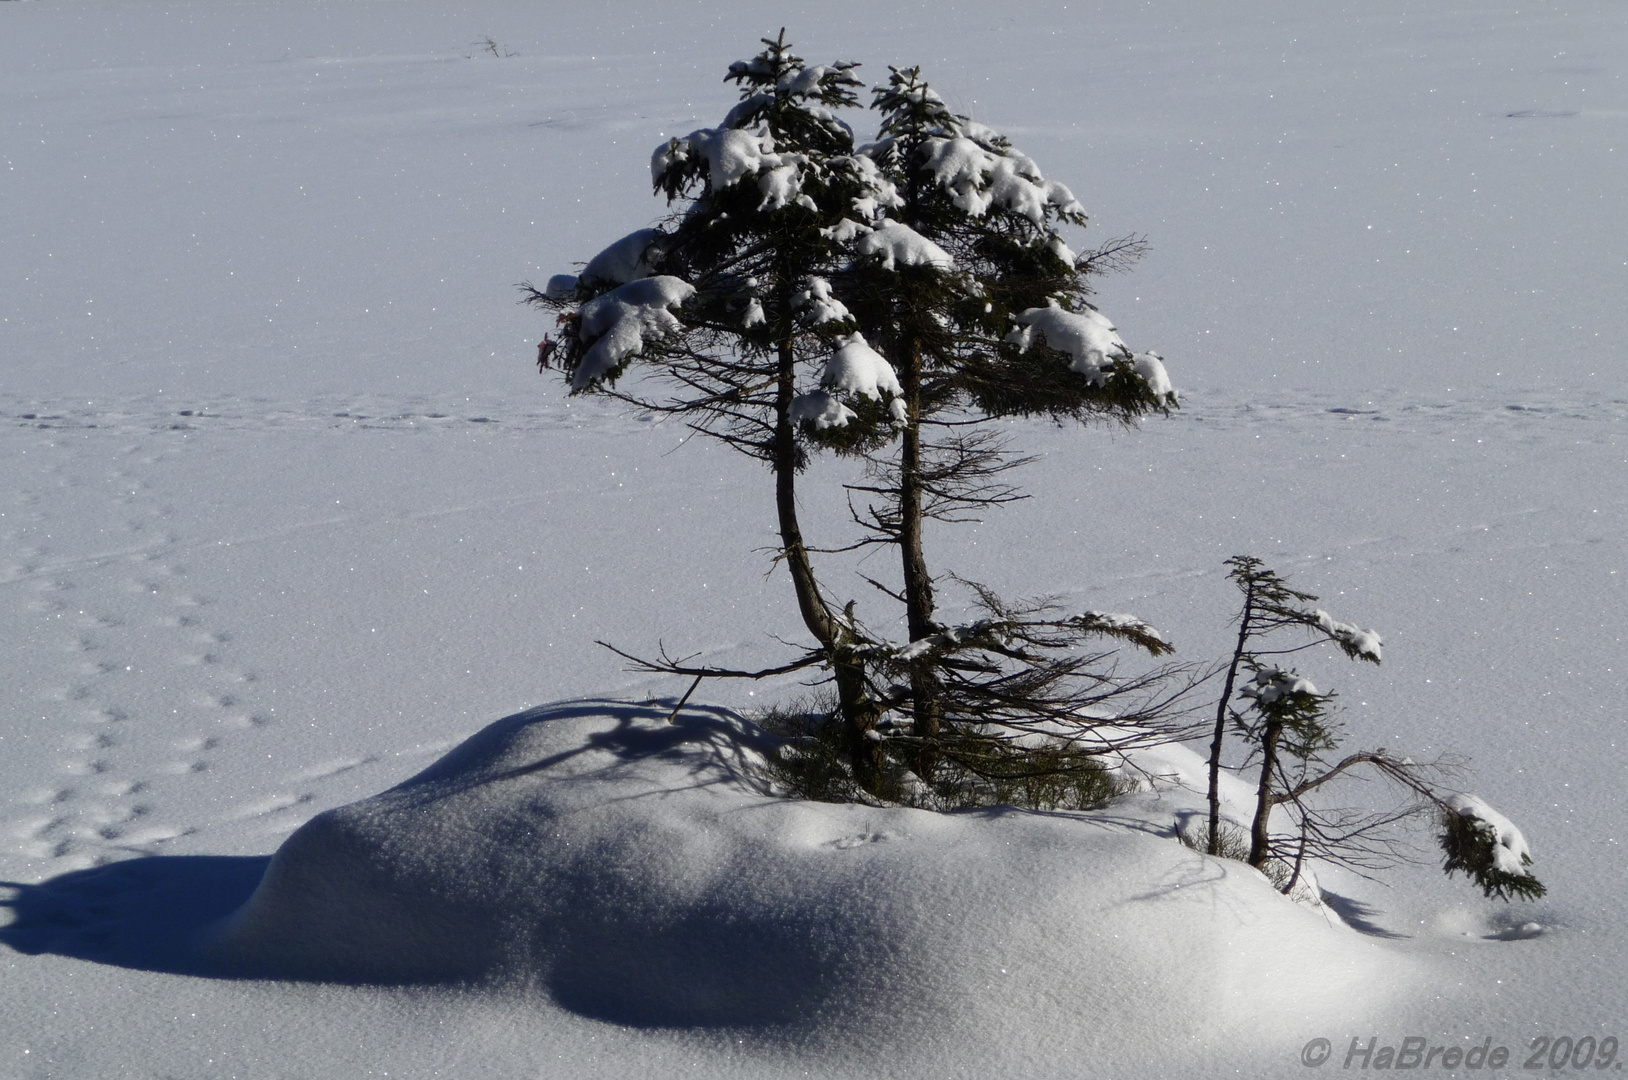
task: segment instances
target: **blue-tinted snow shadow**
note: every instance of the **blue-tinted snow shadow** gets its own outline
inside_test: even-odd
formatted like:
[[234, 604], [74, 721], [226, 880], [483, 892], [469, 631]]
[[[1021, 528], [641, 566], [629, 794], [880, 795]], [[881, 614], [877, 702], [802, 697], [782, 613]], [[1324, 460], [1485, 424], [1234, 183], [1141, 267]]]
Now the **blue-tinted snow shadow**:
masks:
[[38, 884], [0, 883], [14, 893], [0, 905], [10, 909], [14, 920], [0, 929], [0, 943], [24, 955], [53, 954], [129, 968], [176, 974], [220, 976], [230, 974], [205, 959], [197, 948], [207, 928], [242, 905], [259, 883], [271, 857], [181, 856], [150, 856], [67, 873]]

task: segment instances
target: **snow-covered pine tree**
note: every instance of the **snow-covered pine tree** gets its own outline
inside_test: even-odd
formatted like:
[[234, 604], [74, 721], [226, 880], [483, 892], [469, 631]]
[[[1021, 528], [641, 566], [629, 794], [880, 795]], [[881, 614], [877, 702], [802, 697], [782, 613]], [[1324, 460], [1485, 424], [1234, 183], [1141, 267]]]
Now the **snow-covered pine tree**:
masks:
[[[1263, 871], [1272, 859], [1289, 868], [1282, 890], [1292, 892], [1309, 857], [1371, 870], [1395, 859], [1397, 849], [1388, 828], [1402, 819], [1433, 810], [1439, 817], [1446, 872], [1464, 871], [1489, 896], [1538, 898], [1545, 889], [1527, 868], [1532, 863], [1524, 838], [1514, 825], [1476, 796], [1447, 791], [1442, 783], [1455, 770], [1439, 762], [1422, 764], [1379, 750], [1351, 753], [1335, 761], [1327, 757], [1340, 746], [1342, 732], [1333, 711], [1334, 695], [1320, 692], [1311, 681], [1273, 658], [1330, 642], [1352, 659], [1380, 664], [1383, 644], [1376, 632], [1340, 621], [1312, 605], [1318, 597], [1293, 588], [1255, 557], [1237, 556], [1228, 560], [1230, 577], [1244, 597], [1236, 643], [1225, 673], [1209, 758], [1209, 853], [1222, 853], [1218, 781], [1224, 737], [1229, 721], [1260, 763], [1247, 862]], [[1388, 811], [1365, 813], [1316, 805], [1310, 797], [1327, 784], [1359, 767], [1378, 773], [1406, 793], [1410, 802]], [[1263, 638], [1293, 626], [1309, 632], [1313, 640], [1286, 647], [1263, 648]], [[1294, 820], [1294, 837], [1271, 835], [1271, 814], [1283, 806]], [[1234, 695], [1248, 702], [1243, 709], [1233, 708]], [[1245, 671], [1251, 678], [1240, 687], [1236, 677]]]
[[[832, 667], [857, 773], [868, 787], [876, 785], [876, 703], [871, 699], [851, 619], [829, 600], [818, 584], [798, 517], [794, 482], [807, 460], [797, 418], [838, 433], [854, 410], [798, 392], [798, 371], [839, 349], [856, 327], [829, 282], [839, 266], [841, 223], [857, 199], [866, 198], [870, 162], [853, 156], [853, 135], [836, 111], [857, 104], [852, 62], [810, 67], [791, 51], [783, 30], [756, 58], [732, 64], [726, 78], [740, 87], [740, 99], [721, 124], [672, 139], [656, 149], [651, 162], [653, 184], [677, 209], [660, 227], [633, 232], [588, 262], [580, 275], [554, 277], [543, 290], [526, 287], [527, 301], [559, 313], [560, 333], [540, 346], [539, 367], [557, 366], [570, 377], [573, 392], [600, 392], [645, 409], [682, 418], [691, 427], [767, 464], [773, 472], [781, 549], [804, 624], [817, 642], [813, 655]], [[701, 675], [722, 673], [664, 662], [658, 668]], [[618, 381], [635, 362], [649, 379]]]
[[[1066, 617], [1045, 601], [1015, 606], [974, 585], [985, 616], [972, 628], [941, 625], [922, 533], [925, 521], [971, 521], [981, 510], [1023, 497], [1004, 475], [1021, 462], [989, 422], [1014, 415], [1127, 423], [1177, 404], [1159, 356], [1129, 351], [1109, 320], [1088, 302], [1090, 276], [1134, 261], [1141, 247], [1134, 239], [1116, 241], [1082, 258], [1069, 249], [1059, 230], [1085, 224], [1085, 213], [1066, 186], [1044, 178], [1034, 163], [995, 131], [951, 112], [915, 69], [893, 69], [887, 85], [877, 88], [873, 106], [881, 115], [879, 139], [859, 150], [869, 190], [832, 234], [846, 242], [854, 262], [837, 284], [864, 337], [871, 367], [881, 369], [897, 395], [891, 415], [870, 420], [898, 431], [897, 445], [871, 455], [873, 482], [854, 487], [871, 505], [856, 517], [876, 541], [899, 551], [909, 647], [889, 655], [909, 683], [908, 697], [888, 702], [910, 716], [917, 774], [929, 780], [946, 754], [965, 770], [1013, 764], [989, 739], [1011, 734], [1025, 740], [1036, 723], [1054, 730], [1078, 728], [1081, 709], [1114, 695], [1096, 656], [1077, 651], [1093, 635], [1119, 636], [1158, 655], [1169, 647], [1156, 635], [1120, 631], [1141, 622], [1130, 618]], [[1148, 726], [1167, 701], [1154, 692], [1137, 715]]]

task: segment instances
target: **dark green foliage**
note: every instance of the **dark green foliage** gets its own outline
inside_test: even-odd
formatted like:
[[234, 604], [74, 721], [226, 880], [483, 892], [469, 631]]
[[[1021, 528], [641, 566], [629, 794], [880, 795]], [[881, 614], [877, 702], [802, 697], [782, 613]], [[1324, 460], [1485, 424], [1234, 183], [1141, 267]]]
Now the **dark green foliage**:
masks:
[[844, 803], [869, 801], [865, 792], [855, 781], [844, 727], [834, 695], [824, 695], [769, 710], [756, 719], [759, 726], [782, 739], [781, 745], [766, 763], [771, 778], [778, 788], [791, 797], [823, 802]]

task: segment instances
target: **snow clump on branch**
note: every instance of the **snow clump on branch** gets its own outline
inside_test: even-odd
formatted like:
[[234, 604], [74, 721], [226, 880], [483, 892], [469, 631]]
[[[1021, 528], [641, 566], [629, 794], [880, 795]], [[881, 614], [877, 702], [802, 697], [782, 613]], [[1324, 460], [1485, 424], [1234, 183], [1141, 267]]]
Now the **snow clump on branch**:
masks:
[[871, 232], [860, 237], [855, 244], [855, 251], [862, 256], [878, 256], [883, 269], [892, 270], [899, 266], [928, 266], [941, 271], [952, 271], [955, 267], [954, 260], [943, 248], [902, 223], [887, 221]]
[[580, 310], [579, 341], [590, 344], [572, 377], [572, 389], [579, 390], [616, 371], [644, 349], [646, 341], [680, 334], [682, 326], [669, 309], [679, 306], [696, 293], [695, 288], [679, 278], [663, 275], [629, 282], [582, 305]]
[[652, 180], [659, 189], [669, 173], [698, 156], [706, 161], [708, 181], [715, 190], [729, 187], [747, 177], [756, 176], [763, 199], [758, 210], [773, 211], [794, 203], [812, 210], [817, 206], [802, 190], [805, 174], [811, 163], [805, 154], [775, 152], [773, 137], [727, 127], [699, 129], [681, 138], [676, 137], [658, 147], [651, 158]]
[[1476, 795], [1464, 793], [1450, 796], [1445, 802], [1452, 812], [1473, 823], [1473, 828], [1492, 842], [1496, 868], [1499, 872], [1518, 877], [1527, 875], [1532, 861], [1528, 844], [1521, 830], [1511, 821]]
[[1162, 642], [1166, 640], [1158, 629], [1131, 614], [1091, 610], [1083, 613], [1076, 620], [1082, 629], [1106, 633], [1137, 635], [1156, 641]]
[[1314, 613], [1319, 628], [1343, 648], [1347, 654], [1354, 658], [1362, 658], [1378, 664], [1382, 660], [1381, 648], [1383, 643], [1381, 638], [1375, 631], [1359, 629], [1356, 625], [1335, 620], [1325, 611], [1318, 609]]
[[817, 326], [832, 322], [840, 322], [851, 318], [850, 310], [833, 294], [830, 280], [817, 276], [805, 278], [804, 287], [793, 296], [792, 305], [794, 309], [806, 313], [807, 324]]
[[[659, 230], [647, 228], [638, 230], [616, 241], [589, 260], [578, 280], [584, 284], [603, 284], [620, 285], [651, 276], [653, 259], [659, 256], [663, 235]], [[548, 283], [551, 291], [556, 281], [569, 276], [558, 275]]]
[[1266, 667], [1256, 671], [1252, 683], [1240, 690], [1241, 696], [1253, 699], [1262, 707], [1266, 708], [1286, 698], [1299, 695], [1314, 697], [1322, 696], [1312, 682], [1295, 672], [1275, 667]]
[[792, 420], [812, 422], [817, 429], [824, 430], [831, 427], [844, 427], [856, 414], [843, 403], [837, 395], [859, 396], [878, 401], [889, 400], [889, 413], [896, 423], [904, 420], [903, 389], [892, 366], [866, 342], [862, 334], [856, 332], [848, 336], [828, 360], [820, 380], [821, 388], [798, 396], [792, 403]]
[[1053, 300], [1046, 308], [1029, 308], [1013, 317], [1019, 325], [1005, 339], [1027, 352], [1038, 340], [1071, 357], [1070, 370], [1083, 376], [1093, 386], [1104, 386], [1108, 380], [1115, 360], [1128, 359], [1131, 354], [1112, 322], [1098, 310], [1088, 307], [1082, 312], [1067, 311]]
[[1069, 370], [1081, 375], [1094, 387], [1106, 386], [1117, 361], [1129, 361], [1135, 374], [1142, 379], [1154, 397], [1161, 401], [1173, 400], [1176, 394], [1160, 355], [1154, 352], [1132, 353], [1119, 335], [1113, 323], [1097, 309], [1088, 306], [1082, 311], [1068, 311], [1052, 300], [1046, 307], [1027, 309], [1013, 317], [1018, 325], [1005, 338], [1025, 352], [1039, 342], [1070, 356]]
[[1048, 207], [1067, 219], [1085, 219], [1084, 209], [1065, 185], [1044, 179], [1034, 161], [1027, 156], [1009, 147], [1000, 152], [990, 150], [969, 138], [957, 137], [929, 139], [925, 167], [939, 185], [951, 194], [954, 205], [973, 217], [981, 217], [992, 207], [1018, 213], [1039, 228], [1045, 224]]

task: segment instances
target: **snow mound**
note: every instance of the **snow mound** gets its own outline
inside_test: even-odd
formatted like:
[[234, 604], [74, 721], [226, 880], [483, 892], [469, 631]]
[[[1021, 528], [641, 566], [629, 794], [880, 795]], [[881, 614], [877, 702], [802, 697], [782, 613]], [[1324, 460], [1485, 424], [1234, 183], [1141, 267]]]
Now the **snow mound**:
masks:
[[840, 1037], [868, 1028], [975, 1047], [1027, 1045], [1052, 1055], [1088, 1051], [1105, 1032], [1169, 1049], [1217, 1034], [1280, 1034], [1332, 1007], [1366, 1009], [1398, 973], [1377, 946], [1312, 909], [1287, 902], [1250, 868], [1194, 854], [1134, 807], [1160, 805], [1152, 794], [1098, 815], [1033, 814], [1003, 809], [955, 814], [786, 800], [769, 793], [758, 770], [770, 738], [726, 711], [691, 708], [670, 725], [663, 710], [606, 700], [547, 705], [491, 724], [421, 774], [382, 794], [318, 815], [283, 843], [254, 895], [216, 933], [214, 955], [242, 975], [389, 983], [471, 981], [542, 990], [567, 1009], [617, 1023], [653, 1026], [775, 1027]]

